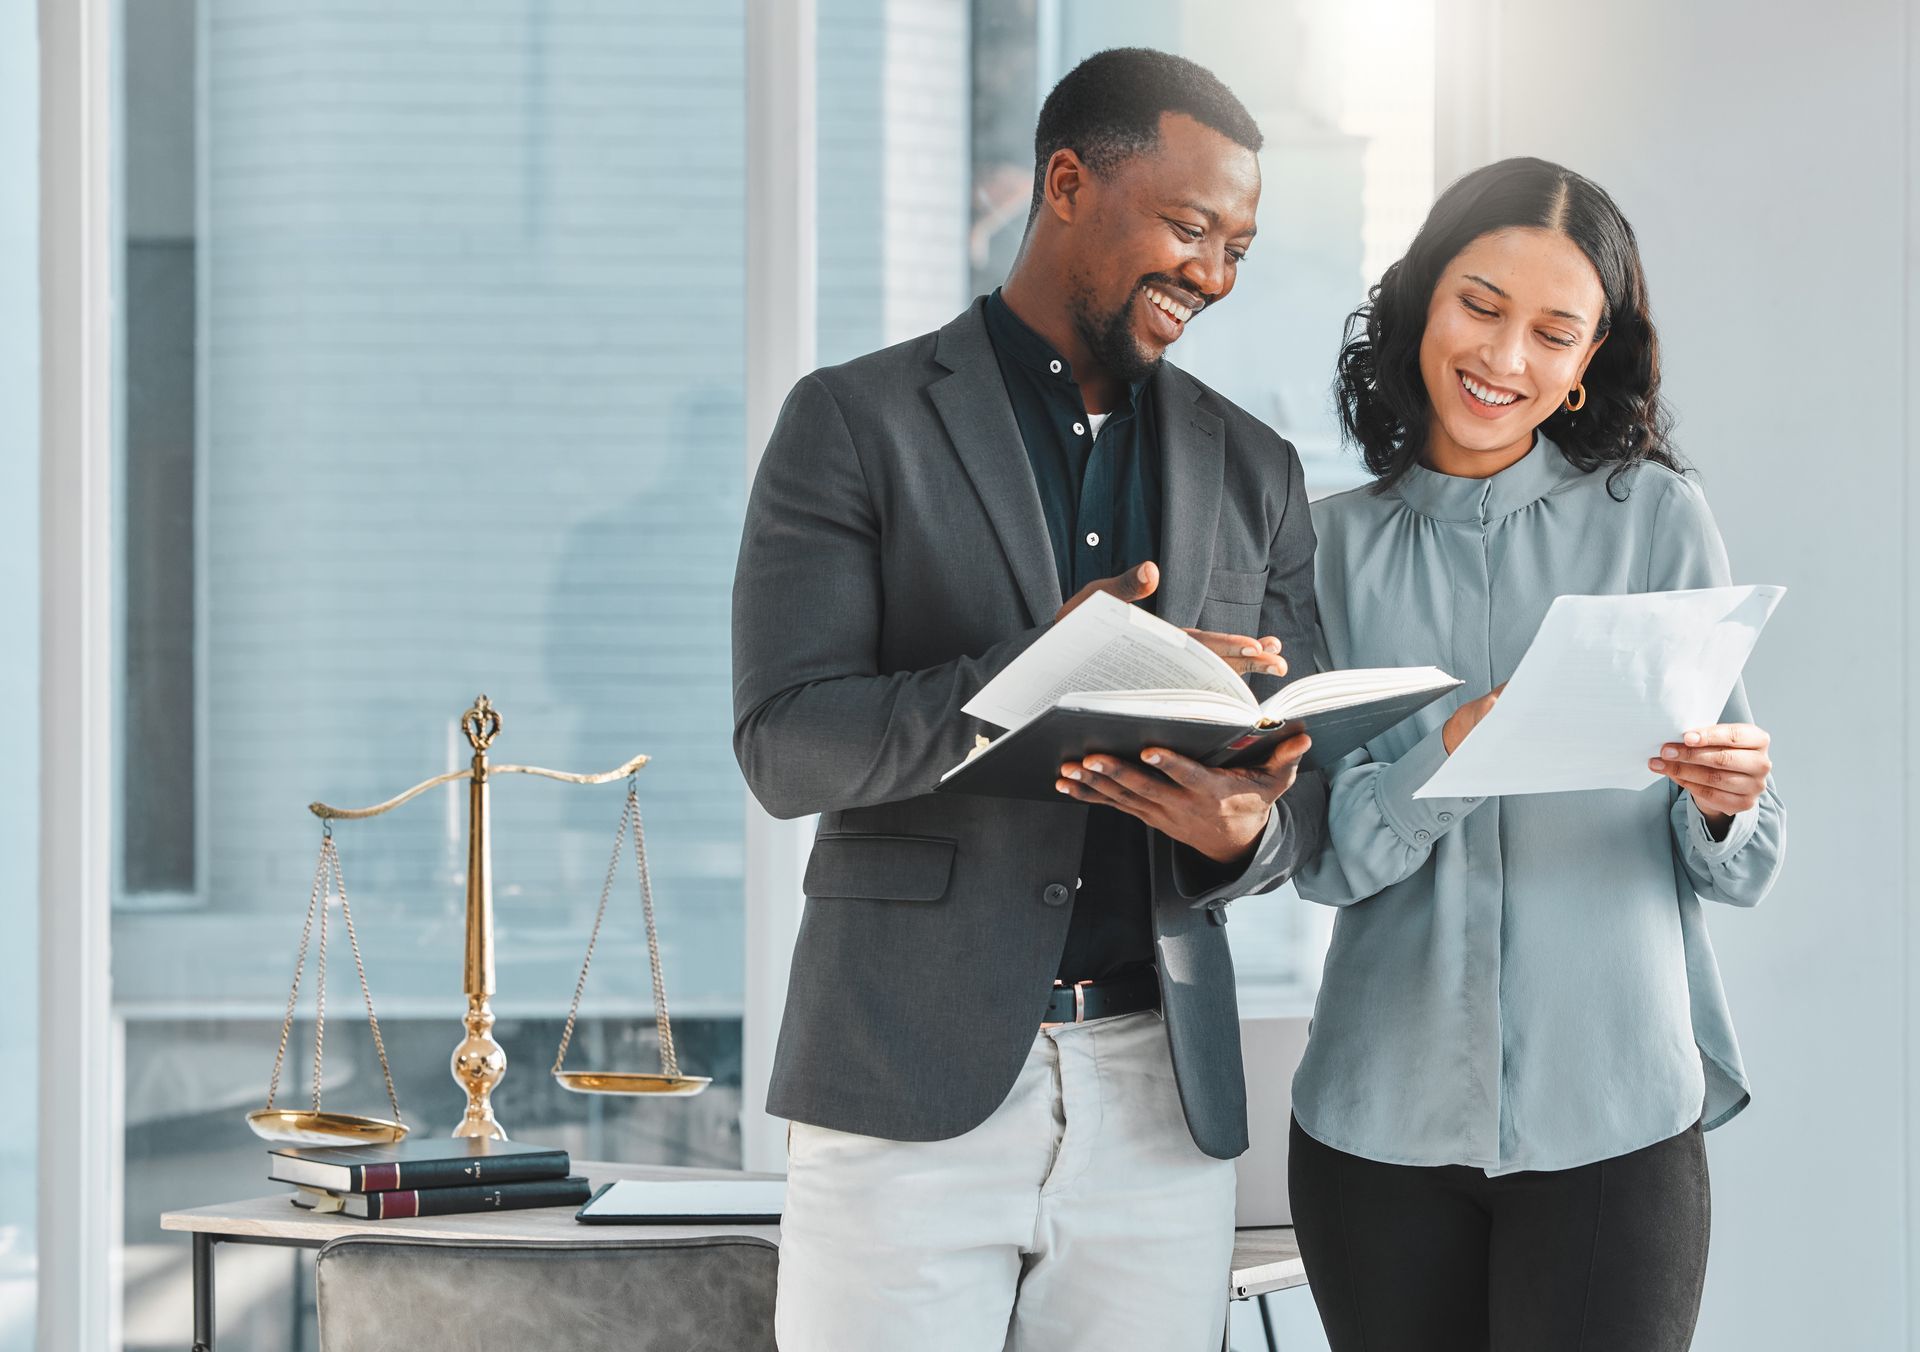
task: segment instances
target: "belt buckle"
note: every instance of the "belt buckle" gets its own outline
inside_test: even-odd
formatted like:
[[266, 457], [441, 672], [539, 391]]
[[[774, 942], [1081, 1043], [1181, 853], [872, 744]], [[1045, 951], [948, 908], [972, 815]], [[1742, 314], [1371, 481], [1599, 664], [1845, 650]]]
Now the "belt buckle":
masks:
[[[1075, 1012], [1072, 1020], [1049, 1022], [1043, 1022], [1040, 1026], [1041, 1031], [1084, 1022], [1086, 1017], [1085, 1002], [1085, 987], [1095, 983], [1090, 979], [1073, 982]], [[1054, 989], [1064, 988], [1066, 984], [1057, 978], [1053, 984]]]

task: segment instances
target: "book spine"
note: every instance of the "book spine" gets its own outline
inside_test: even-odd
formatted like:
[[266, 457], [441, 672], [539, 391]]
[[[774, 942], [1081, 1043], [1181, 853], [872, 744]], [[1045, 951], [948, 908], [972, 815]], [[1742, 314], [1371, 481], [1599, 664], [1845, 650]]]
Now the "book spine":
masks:
[[496, 1160], [483, 1158], [412, 1161], [351, 1166], [349, 1186], [340, 1190], [369, 1193], [390, 1191], [468, 1186], [566, 1177], [570, 1168], [570, 1156], [564, 1150], [538, 1155], [520, 1155]]
[[490, 1211], [585, 1204], [591, 1192], [586, 1178], [571, 1177], [506, 1185], [447, 1187], [419, 1190], [401, 1190], [367, 1194], [368, 1214], [371, 1219], [396, 1219]]

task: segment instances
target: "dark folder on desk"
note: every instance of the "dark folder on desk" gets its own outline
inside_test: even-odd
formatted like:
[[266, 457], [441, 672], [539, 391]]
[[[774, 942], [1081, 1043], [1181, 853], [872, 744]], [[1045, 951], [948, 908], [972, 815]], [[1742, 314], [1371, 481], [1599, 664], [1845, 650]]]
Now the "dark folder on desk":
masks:
[[783, 1209], [785, 1180], [777, 1179], [718, 1179], [620, 1180], [599, 1187], [574, 1218], [584, 1224], [777, 1224]]

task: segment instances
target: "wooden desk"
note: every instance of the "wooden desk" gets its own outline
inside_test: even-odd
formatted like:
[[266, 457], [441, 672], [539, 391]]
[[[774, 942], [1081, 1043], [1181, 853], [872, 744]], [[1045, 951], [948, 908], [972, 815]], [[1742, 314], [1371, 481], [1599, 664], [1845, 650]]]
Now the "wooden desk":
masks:
[[[643, 1234], [650, 1237], [677, 1238], [725, 1232], [779, 1241], [779, 1227], [694, 1225], [584, 1226], [572, 1219], [576, 1208], [563, 1207], [375, 1221], [305, 1211], [290, 1204], [288, 1190], [270, 1196], [165, 1213], [160, 1218], [162, 1230], [191, 1233], [194, 1301], [193, 1352], [213, 1352], [215, 1310], [213, 1247], [221, 1241], [316, 1249], [336, 1237], [365, 1234], [412, 1238], [571, 1242]], [[1246, 1299], [1304, 1284], [1306, 1279], [1291, 1228], [1240, 1230], [1236, 1235], [1229, 1295], [1234, 1299]], [[586, 1176], [595, 1187], [619, 1179], [711, 1179], [779, 1177], [731, 1171], [576, 1161], [573, 1172]]]

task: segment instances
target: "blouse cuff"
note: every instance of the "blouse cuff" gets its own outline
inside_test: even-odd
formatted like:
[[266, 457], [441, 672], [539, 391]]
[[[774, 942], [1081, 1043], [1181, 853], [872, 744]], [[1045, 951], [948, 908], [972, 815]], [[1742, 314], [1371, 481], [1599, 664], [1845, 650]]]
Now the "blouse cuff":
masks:
[[1414, 799], [1413, 795], [1449, 757], [1443, 740], [1444, 722], [1375, 777], [1375, 791], [1383, 817], [1407, 845], [1419, 849], [1430, 849], [1432, 842], [1452, 829], [1483, 800], [1477, 797], [1438, 797]]
[[1689, 793], [1687, 797], [1686, 826], [1689, 844], [1697, 858], [1706, 864], [1721, 863], [1735, 855], [1752, 836], [1758, 823], [1759, 805], [1733, 814], [1724, 839], [1716, 840], [1710, 833], [1701, 810]]

